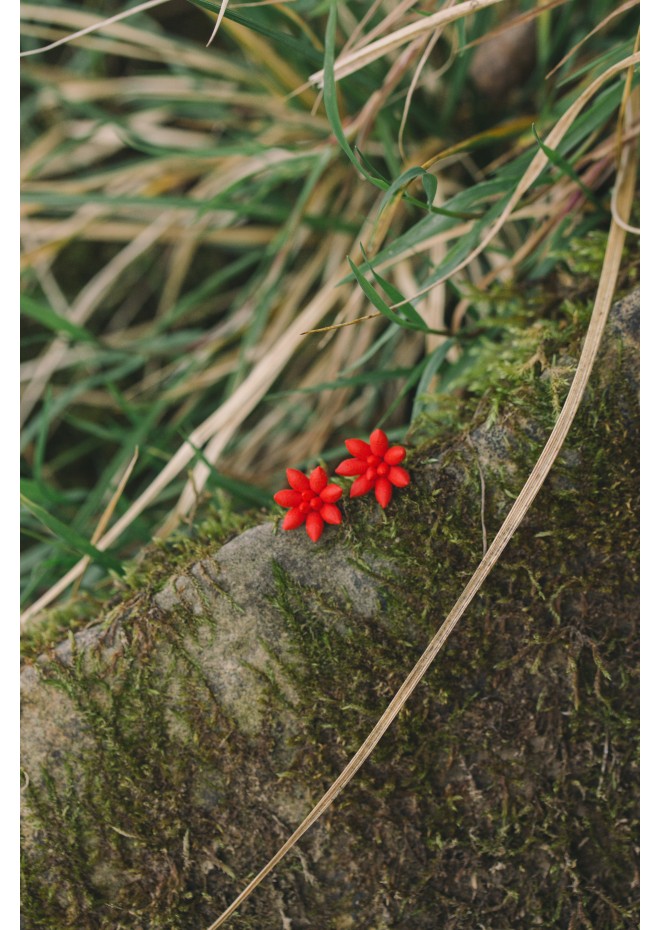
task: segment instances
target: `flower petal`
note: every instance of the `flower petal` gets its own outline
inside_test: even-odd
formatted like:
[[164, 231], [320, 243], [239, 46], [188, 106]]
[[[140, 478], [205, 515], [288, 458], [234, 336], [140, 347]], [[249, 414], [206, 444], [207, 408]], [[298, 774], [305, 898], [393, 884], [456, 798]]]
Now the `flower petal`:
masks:
[[291, 487], [292, 488], [297, 491], [302, 491], [309, 488], [309, 479], [299, 470], [292, 468], [287, 468], [286, 471], [288, 481]]
[[340, 524], [342, 521], [342, 514], [338, 507], [333, 504], [325, 504], [319, 512], [321, 517], [326, 523], [336, 525]]
[[389, 447], [389, 442], [385, 433], [380, 429], [375, 429], [370, 436], [370, 448], [372, 453], [383, 458]]
[[388, 449], [384, 456], [384, 461], [389, 465], [398, 465], [406, 458], [406, 451], [403, 446], [397, 445], [399, 446], [393, 446]]
[[388, 479], [380, 477], [375, 481], [375, 495], [378, 502], [383, 508], [387, 507], [392, 497], [392, 485]]
[[274, 499], [279, 505], [287, 508], [296, 507], [301, 503], [301, 494], [297, 491], [290, 489], [284, 489], [279, 491], [274, 495]]
[[298, 508], [292, 508], [285, 516], [282, 522], [282, 530], [293, 530], [300, 526], [305, 520], [305, 514]]
[[342, 460], [339, 466], [335, 470], [336, 474], [344, 476], [352, 476], [364, 474], [368, 467], [367, 463], [364, 459], [354, 458]]
[[362, 440], [358, 439], [349, 439], [345, 441], [346, 447], [352, 456], [366, 459], [371, 454], [371, 450], [368, 444]]
[[364, 475], [356, 479], [356, 481], [352, 484], [350, 491], [350, 496], [351, 498], [364, 495], [372, 489], [375, 483], [375, 479], [369, 479]]
[[314, 511], [307, 516], [306, 523], [306, 530], [308, 535], [313, 542], [317, 542], [323, 532], [324, 524], [322, 517], [318, 512]]
[[326, 487], [327, 483], [327, 475], [324, 469], [320, 465], [311, 472], [309, 480], [309, 485], [312, 491], [314, 491], [318, 495], [322, 489]]
[[407, 470], [399, 466], [392, 466], [389, 471], [388, 479], [391, 483], [400, 488], [405, 487], [410, 483], [410, 476]]
[[338, 485], [330, 483], [321, 491], [319, 495], [324, 503], [331, 504], [336, 502], [341, 497], [343, 492], [341, 487]]

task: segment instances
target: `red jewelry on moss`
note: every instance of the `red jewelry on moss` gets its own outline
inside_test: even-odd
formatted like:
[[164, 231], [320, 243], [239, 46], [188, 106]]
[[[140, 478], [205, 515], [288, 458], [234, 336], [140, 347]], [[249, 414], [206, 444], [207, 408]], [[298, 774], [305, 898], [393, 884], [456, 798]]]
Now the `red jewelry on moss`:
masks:
[[410, 474], [399, 464], [405, 459], [406, 451], [401, 445], [390, 446], [386, 434], [379, 428], [371, 433], [369, 444], [359, 439], [350, 439], [345, 441], [346, 448], [353, 457], [342, 461], [335, 471], [342, 476], [357, 476], [357, 480], [351, 485], [350, 498], [364, 495], [374, 489], [376, 498], [383, 509], [391, 501], [393, 486], [401, 488], [406, 487], [410, 482]]
[[339, 525], [342, 521], [342, 515], [335, 503], [342, 495], [342, 489], [336, 484], [328, 484], [327, 472], [319, 465], [311, 472], [309, 477], [297, 469], [287, 468], [286, 473], [290, 488], [278, 491], [274, 496], [274, 500], [283, 507], [290, 508], [282, 523], [282, 530], [292, 530], [305, 523], [307, 534], [313, 542], [317, 542], [323, 531], [325, 524]]

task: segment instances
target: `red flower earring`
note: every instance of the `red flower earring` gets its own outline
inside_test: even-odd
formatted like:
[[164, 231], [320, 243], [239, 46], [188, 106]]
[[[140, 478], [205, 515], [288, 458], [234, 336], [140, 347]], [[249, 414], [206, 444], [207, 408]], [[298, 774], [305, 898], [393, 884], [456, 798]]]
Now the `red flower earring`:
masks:
[[359, 439], [350, 439], [345, 441], [346, 448], [353, 457], [342, 461], [334, 472], [342, 476], [357, 476], [357, 480], [351, 485], [350, 498], [365, 495], [374, 488], [376, 499], [384, 509], [391, 501], [393, 485], [400, 488], [406, 487], [410, 482], [410, 474], [399, 464], [405, 459], [406, 451], [401, 445], [390, 446], [386, 434], [379, 428], [371, 433], [369, 444]]
[[305, 523], [307, 534], [313, 542], [318, 542], [326, 523], [336, 525], [342, 523], [342, 513], [334, 503], [341, 497], [343, 492], [339, 485], [328, 483], [327, 472], [320, 466], [312, 471], [309, 478], [297, 469], [289, 468], [286, 472], [290, 488], [278, 491], [274, 496], [274, 500], [283, 507], [290, 508], [282, 523], [282, 530], [292, 530]]

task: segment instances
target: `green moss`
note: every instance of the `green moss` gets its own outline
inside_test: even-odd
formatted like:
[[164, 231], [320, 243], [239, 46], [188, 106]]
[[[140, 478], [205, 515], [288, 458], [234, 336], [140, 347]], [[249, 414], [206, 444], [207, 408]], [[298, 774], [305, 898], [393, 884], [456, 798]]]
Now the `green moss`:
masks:
[[[633, 928], [637, 921], [636, 870], [638, 764], [636, 671], [637, 639], [637, 425], [622, 387], [622, 358], [615, 345], [592, 385], [552, 476], [480, 596], [395, 724], [337, 806], [332, 829], [352, 844], [351, 854], [364, 864], [363, 881], [393, 902], [395, 927], [545, 927]], [[322, 771], [326, 785], [359, 746], [456, 599], [482, 552], [482, 517], [491, 537], [531, 468], [562, 404], [573, 371], [560, 359], [577, 356], [588, 307], [566, 302], [554, 321], [537, 321], [512, 335], [504, 358], [495, 350], [470, 371], [462, 410], [452, 412], [453, 430], [480, 429], [487, 449], [496, 422], [518, 424], [523, 415], [533, 428], [512, 431], [506, 463], [478, 462], [478, 450], [443, 438], [424, 441], [409, 459], [414, 483], [386, 511], [348, 503], [343, 544], [363, 566], [385, 557], [376, 573], [384, 601], [382, 616], [364, 622], [342, 597], [332, 603], [280, 573], [277, 604], [301, 661], [287, 670], [300, 695], [304, 730], [298, 735], [300, 772], [307, 783]], [[373, 827], [384, 818], [394, 822], [407, 856], [380, 846]], [[371, 926], [366, 916], [378, 910], [372, 899], [354, 926]], [[537, 368], [520, 365], [534, 353], [542, 360]], [[433, 484], [426, 479], [432, 463], [439, 463]], [[485, 486], [485, 510], [481, 505], [481, 476]], [[494, 364], [501, 377], [493, 384]], [[407, 810], [416, 812], [407, 827]]]
[[[159, 910], [185, 913], [185, 888], [189, 876], [184, 847], [209, 828], [192, 802], [195, 775], [203, 760], [205, 769], [212, 760], [194, 754], [195, 741], [175, 737], [169, 718], [173, 713], [190, 733], [207, 717], [221, 734], [224, 725], [202, 681], [194, 677], [195, 666], [176, 647], [177, 635], [156, 617], [145, 618], [137, 611], [123, 617], [131, 642], [109, 664], [101, 654], [76, 655], [71, 664], [53, 659], [42, 671], [50, 685], [65, 692], [84, 721], [83, 751], [57, 789], [46, 780], [44, 788], [28, 787], [28, 800], [38, 815], [42, 833], [26, 873], [25, 926], [89, 928], [110, 925], [113, 905], [122, 911], [123, 895], [130, 894], [130, 907], [136, 917], [154, 912], [152, 927], [172, 926], [154, 917]], [[185, 674], [191, 684], [184, 699], [175, 706], [166, 701], [163, 689], [175, 674]], [[156, 623], [160, 641], [166, 635], [169, 640], [164, 669], [149, 662]], [[118, 870], [133, 881], [108, 900], [104, 874]], [[186, 767], [171, 766], [172, 752], [185, 753]], [[62, 836], [67, 836], [67, 848], [62, 847]]]
[[[245, 876], [253, 874], [287, 834], [273, 832], [272, 797], [283, 790], [307, 798], [319, 795], [358, 747], [455, 601], [483, 551], [483, 525], [491, 539], [534, 462], [565, 395], [589, 311], [587, 300], [560, 301], [548, 317], [520, 311], [521, 325], [467, 366], [453, 396], [430, 398], [409, 461], [414, 482], [383, 511], [362, 501], [347, 501], [345, 522], [334, 535], [335, 544], [378, 583], [381, 611], [366, 619], [343, 590], [330, 598], [274, 566], [277, 608], [292, 646], [288, 660], [274, 658], [264, 730], [252, 740], [240, 735], [183, 637], [197, 630], [200, 638], [213, 620], [184, 609], [168, 615], [154, 607], [153, 595], [174, 571], [214, 549], [239, 528], [212, 525], [194, 540], [155, 546], [126, 579], [122, 594], [107, 616], [107, 644], [64, 663], [53, 653], [41, 671], [46, 681], [69, 696], [85, 725], [57, 783], [49, 776], [25, 789], [40, 835], [25, 851], [25, 930], [196, 929], [211, 921]], [[625, 354], [614, 347], [597, 373], [557, 465], [522, 527], [444, 650], [368, 763], [335, 805], [327, 828], [326, 881], [308, 890], [303, 880], [311, 847], [305, 844], [238, 913], [231, 927], [256, 930], [271, 926], [283, 899], [304, 885], [307, 925], [320, 928], [525, 929], [537, 926], [627, 930], [636, 926], [635, 851], [637, 828], [636, 555], [636, 423], [624, 385]], [[283, 670], [294, 691], [299, 727], [287, 746], [295, 755], [287, 771], [278, 771], [278, 712], [292, 707], [291, 694], [277, 685]], [[336, 884], [337, 863], [349, 859], [361, 866]], [[257, 800], [245, 796], [246, 783], [260, 786]]]
[[136, 594], [152, 596], [160, 590], [172, 576], [198, 559], [203, 558], [259, 520], [259, 516], [254, 512], [233, 513], [224, 498], [216, 500], [207, 502], [195, 523], [178, 531], [166, 540], [155, 540], [143, 549], [139, 557], [125, 563], [123, 577], [113, 579], [112, 587], [99, 590], [83, 590], [72, 595], [66, 604], [43, 612], [35, 622], [31, 623], [21, 637], [21, 656], [31, 662], [56, 645], [71, 632], [75, 633]]

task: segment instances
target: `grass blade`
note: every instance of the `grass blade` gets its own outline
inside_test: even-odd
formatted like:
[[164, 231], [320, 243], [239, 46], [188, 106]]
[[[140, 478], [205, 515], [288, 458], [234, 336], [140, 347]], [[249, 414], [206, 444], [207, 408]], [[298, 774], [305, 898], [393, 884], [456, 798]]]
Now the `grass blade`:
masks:
[[122, 562], [98, 549], [68, 525], [54, 517], [40, 505], [22, 493], [20, 497], [21, 503], [52, 533], [59, 538], [61, 542], [74, 552], [81, 553], [102, 565], [107, 569], [122, 574]]

